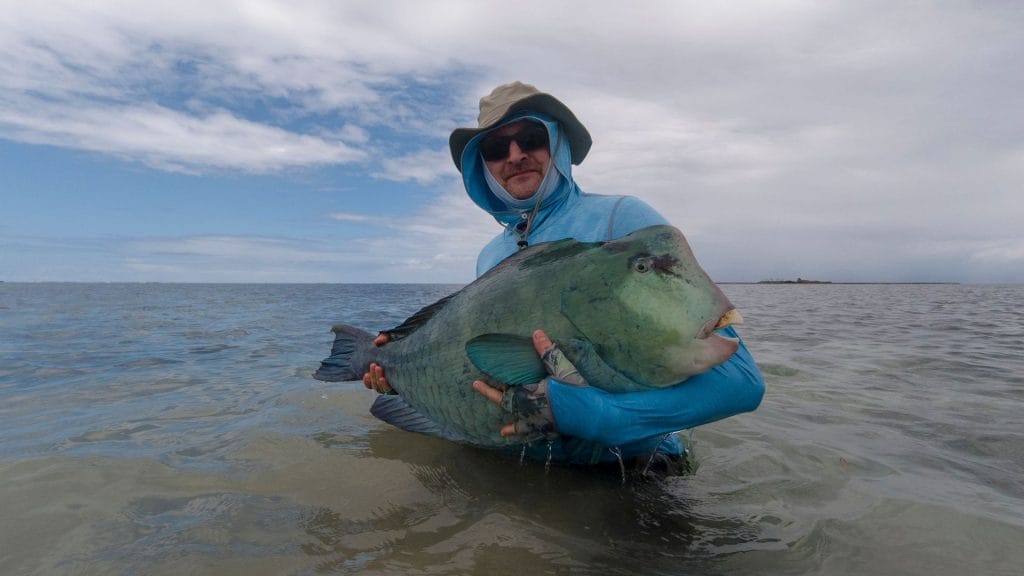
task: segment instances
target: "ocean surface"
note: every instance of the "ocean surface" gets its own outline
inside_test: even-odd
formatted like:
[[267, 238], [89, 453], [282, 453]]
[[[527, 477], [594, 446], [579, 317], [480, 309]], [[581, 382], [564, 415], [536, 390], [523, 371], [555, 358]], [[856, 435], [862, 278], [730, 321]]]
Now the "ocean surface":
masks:
[[375, 395], [358, 383], [321, 383], [310, 376], [331, 346], [330, 324], [344, 321], [374, 331], [394, 326], [420, 307], [459, 288], [433, 285], [0, 284], [0, 575], [321, 574], [703, 574], [823, 574], [1018, 575], [1024, 573], [1024, 285], [723, 285], [745, 318], [741, 333], [766, 376], [767, 393], [759, 410], [683, 433], [697, 465], [692, 474], [653, 480], [517, 460], [394, 429], [367, 414]]

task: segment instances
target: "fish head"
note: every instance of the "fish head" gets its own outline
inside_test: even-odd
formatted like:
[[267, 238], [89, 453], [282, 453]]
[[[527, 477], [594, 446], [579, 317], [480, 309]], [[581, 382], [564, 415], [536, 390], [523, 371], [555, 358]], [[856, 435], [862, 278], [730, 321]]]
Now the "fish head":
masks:
[[671, 386], [725, 361], [738, 349], [738, 340], [717, 334], [717, 328], [740, 323], [741, 317], [729, 300], [700, 266], [683, 234], [672, 226], [660, 225], [645, 228], [619, 239], [604, 243], [587, 255], [586, 264], [562, 298], [562, 312], [594, 347], [605, 362], [638, 384], [649, 387]]

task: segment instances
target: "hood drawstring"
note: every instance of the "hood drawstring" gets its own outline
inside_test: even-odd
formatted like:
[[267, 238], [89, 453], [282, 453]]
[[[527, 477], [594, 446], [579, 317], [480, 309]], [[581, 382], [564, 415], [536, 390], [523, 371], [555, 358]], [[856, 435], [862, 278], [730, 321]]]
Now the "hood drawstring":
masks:
[[527, 216], [525, 212], [521, 214], [526, 221], [517, 222], [514, 226], [506, 225], [506, 229], [513, 233], [517, 238], [517, 247], [521, 250], [527, 247], [530, 232], [543, 198], [542, 197], [537, 200], [531, 213]]
[[[528, 214], [525, 212], [520, 213], [521, 220], [513, 225], [504, 225], [506, 229], [512, 233], [517, 239], [517, 247], [521, 250], [528, 246], [529, 236], [536, 219], [539, 209], [542, 204], [547, 192], [546, 182], [543, 181], [536, 194], [537, 197], [533, 205], [532, 211]], [[557, 176], [551, 172], [555, 163], [551, 161], [547, 171], [548, 175]]]
[[490, 172], [485, 168], [483, 172], [485, 180], [492, 193], [499, 198], [510, 208], [526, 208], [532, 201], [532, 208], [529, 214], [525, 211], [519, 212], [520, 220], [510, 224], [506, 224], [498, 220], [505, 228], [517, 238], [517, 245], [521, 250], [528, 245], [528, 237], [534, 223], [537, 214], [549, 189], [557, 188], [561, 178], [556, 168], [553, 158], [548, 162], [544, 177], [534, 197], [518, 200], [511, 196]]

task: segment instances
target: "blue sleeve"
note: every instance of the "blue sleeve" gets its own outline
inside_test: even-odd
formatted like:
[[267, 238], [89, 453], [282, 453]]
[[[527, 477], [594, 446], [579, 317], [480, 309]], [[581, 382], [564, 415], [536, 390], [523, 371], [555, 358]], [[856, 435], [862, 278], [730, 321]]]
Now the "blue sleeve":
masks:
[[[697, 426], [756, 409], [764, 395], [764, 383], [761, 373], [742, 340], [737, 352], [725, 362], [705, 373], [694, 376], [676, 386], [657, 390], [612, 394], [593, 387], [576, 387], [554, 382], [549, 386], [549, 394], [559, 433], [611, 446], [619, 446], [643, 439]], [[719, 332], [734, 338], [737, 333], [730, 327]]]

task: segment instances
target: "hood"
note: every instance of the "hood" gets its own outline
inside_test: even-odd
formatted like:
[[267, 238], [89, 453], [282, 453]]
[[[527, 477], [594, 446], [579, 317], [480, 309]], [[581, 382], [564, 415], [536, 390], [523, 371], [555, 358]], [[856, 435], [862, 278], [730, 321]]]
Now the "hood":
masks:
[[549, 141], [553, 144], [550, 163], [543, 182], [533, 197], [523, 200], [515, 200], [491, 177], [491, 183], [498, 189], [497, 194], [488, 182], [490, 174], [479, 152], [479, 143], [489, 131], [476, 135], [465, 147], [461, 160], [463, 180], [467, 193], [473, 202], [507, 227], [517, 224], [536, 211], [534, 225], [555, 207], [565, 202], [569, 197], [579, 193], [571, 173], [571, 151], [567, 136], [554, 119], [548, 116], [534, 112], [525, 112], [511, 117], [495, 128], [524, 119], [532, 120], [542, 124], [548, 129]]

